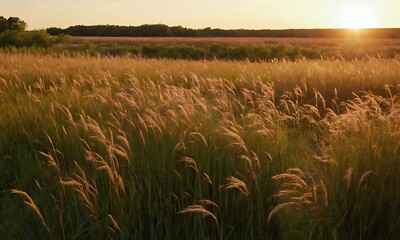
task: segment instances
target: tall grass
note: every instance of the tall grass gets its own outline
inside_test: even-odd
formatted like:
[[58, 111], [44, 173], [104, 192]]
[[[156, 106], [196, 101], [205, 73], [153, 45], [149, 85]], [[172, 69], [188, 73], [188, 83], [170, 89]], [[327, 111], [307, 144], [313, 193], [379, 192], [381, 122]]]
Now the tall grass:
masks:
[[395, 239], [399, 237], [400, 169], [399, 161], [400, 119], [400, 64], [398, 60], [370, 59], [366, 61], [310, 61], [255, 63], [246, 62], [150, 60], [125, 58], [49, 55], [26, 53], [1, 53], [0, 59], [0, 235], [12, 239], [30, 238], [57, 239], [298, 239]]

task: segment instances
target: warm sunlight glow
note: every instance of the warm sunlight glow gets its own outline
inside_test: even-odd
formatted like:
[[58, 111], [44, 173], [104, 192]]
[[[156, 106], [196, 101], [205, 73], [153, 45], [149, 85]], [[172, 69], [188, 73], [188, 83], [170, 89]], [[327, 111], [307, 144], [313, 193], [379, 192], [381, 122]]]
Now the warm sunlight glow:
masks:
[[344, 28], [358, 29], [367, 28], [372, 28], [377, 27], [377, 23], [375, 15], [375, 12], [373, 8], [367, 5], [352, 5], [354, 6], [349, 6], [344, 9], [343, 9], [342, 13], [340, 17], [339, 27]]

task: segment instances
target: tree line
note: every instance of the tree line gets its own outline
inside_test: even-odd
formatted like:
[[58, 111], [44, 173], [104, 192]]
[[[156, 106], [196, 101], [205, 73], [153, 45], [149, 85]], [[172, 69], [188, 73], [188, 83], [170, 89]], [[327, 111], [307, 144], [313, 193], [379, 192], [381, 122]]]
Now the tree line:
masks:
[[46, 30], [51, 35], [57, 35], [64, 34], [74, 36], [109, 36], [142, 37], [266, 37], [277, 38], [281, 37], [310, 38], [333, 38], [352, 37], [375, 38], [400, 38], [400, 28], [384, 29], [368, 29], [353, 31], [346, 29], [296, 29], [274, 30], [269, 29], [259, 30], [240, 29], [232, 30], [227, 30], [216, 28], [193, 29], [180, 26], [174, 26], [172, 27], [162, 24], [145, 25], [137, 26], [100, 25], [87, 26], [81, 25], [71, 26], [65, 29], [53, 27]]

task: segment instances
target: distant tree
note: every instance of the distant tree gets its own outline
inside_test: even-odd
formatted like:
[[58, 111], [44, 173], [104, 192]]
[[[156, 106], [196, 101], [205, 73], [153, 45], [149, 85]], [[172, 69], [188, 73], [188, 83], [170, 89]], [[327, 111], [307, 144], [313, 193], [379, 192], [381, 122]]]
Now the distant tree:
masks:
[[170, 28], [167, 26], [162, 24], [150, 25], [145, 24], [147, 25], [142, 25], [138, 27], [137, 28], [138, 32], [141, 36], [148, 37], [167, 37], [172, 36], [172, 34]]
[[22, 31], [26, 29], [27, 25], [27, 23], [19, 18], [17, 17], [9, 17], [7, 20], [7, 26], [8, 30], [13, 30]]
[[0, 16], [0, 33], [1, 33], [7, 30], [8, 28], [8, 23], [7, 19], [2, 16]]
[[52, 27], [53, 28], [49, 28], [45, 31], [49, 34], [55, 36], [55, 35], [59, 35], [64, 33], [64, 30], [60, 28]]
[[187, 29], [182, 27], [183, 26], [172, 26], [174, 27], [170, 27], [170, 30], [173, 36], [178, 37], [183, 37], [187, 36]]
[[4, 18], [6, 17], [0, 16], [0, 33], [2, 33], [6, 31], [6, 30], [17, 31], [23, 31], [25, 30], [27, 26], [26, 22], [17, 17], [9, 17], [8, 19]]

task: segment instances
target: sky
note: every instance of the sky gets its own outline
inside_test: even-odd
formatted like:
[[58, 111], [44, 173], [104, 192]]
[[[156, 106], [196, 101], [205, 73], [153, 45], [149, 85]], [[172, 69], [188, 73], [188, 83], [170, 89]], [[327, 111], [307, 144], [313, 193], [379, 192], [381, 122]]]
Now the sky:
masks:
[[[90, 25], [105, 24], [135, 26], [145, 24], [165, 24], [171, 26], [180, 26], [192, 28], [203, 28], [207, 27], [229, 29], [275, 29], [308, 28], [369, 27], [400, 27], [400, 0], [268, 0], [124, 0], [0, 0], [0, 16], [8, 17], [13, 16], [18, 17], [28, 23], [28, 29], [44, 29], [50, 27], [59, 27], [64, 28], [75, 25]], [[363, 12], [363, 16], [358, 16], [359, 12]]]

